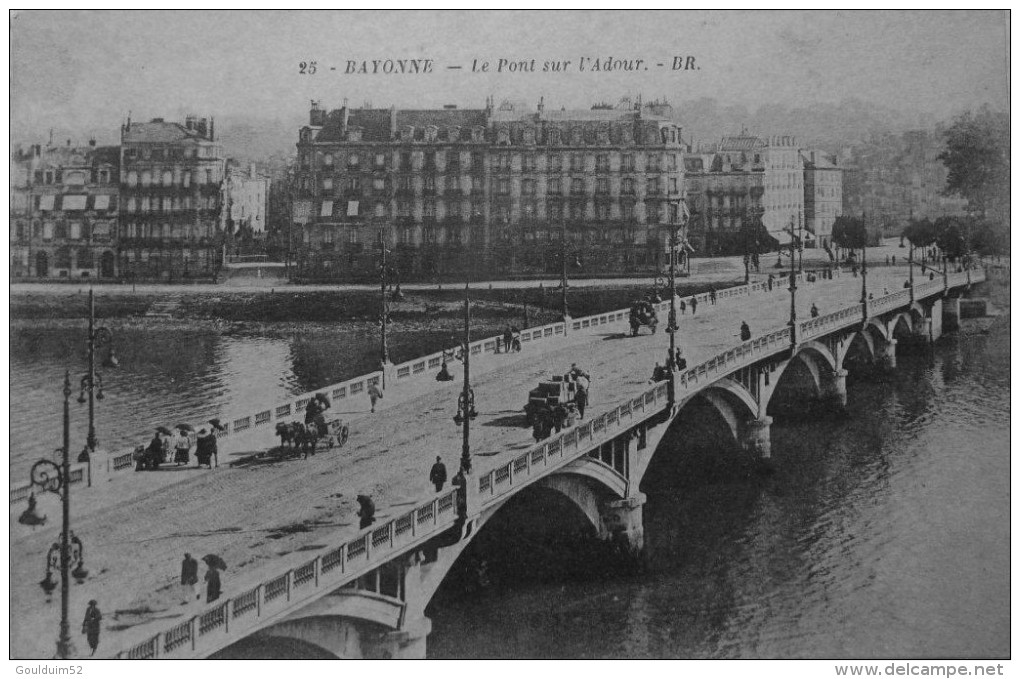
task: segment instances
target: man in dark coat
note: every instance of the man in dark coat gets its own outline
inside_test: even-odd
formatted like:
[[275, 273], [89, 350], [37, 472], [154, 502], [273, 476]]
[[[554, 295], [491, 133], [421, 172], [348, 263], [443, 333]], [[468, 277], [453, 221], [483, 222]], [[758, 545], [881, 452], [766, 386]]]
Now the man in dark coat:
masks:
[[91, 649], [91, 655], [94, 655], [98, 647], [101, 627], [102, 614], [98, 608], [96, 600], [90, 600], [84, 618], [82, 628], [82, 633], [86, 635], [88, 643]]
[[363, 529], [371, 525], [374, 521], [375, 506], [373, 500], [367, 495], [359, 494], [356, 498], [360, 508], [357, 514], [360, 518], [359, 528]]
[[429, 477], [430, 481], [434, 484], [436, 493], [441, 491], [447, 479], [447, 471], [445, 465], [441, 462], [441, 457], [437, 456], [435, 464], [432, 466]]
[[207, 602], [212, 602], [218, 599], [221, 593], [221, 582], [218, 569], [209, 565], [205, 578], [207, 586]]
[[197, 436], [196, 457], [198, 467], [206, 465], [210, 468], [212, 467], [211, 460], [216, 450], [216, 434], [203, 426], [198, 432]]
[[575, 397], [575, 401], [578, 411], [579, 417], [583, 419], [586, 406], [588, 402], [588, 395], [587, 390], [579, 387], [577, 390]]
[[741, 341], [748, 341], [751, 337], [751, 332], [749, 327], [746, 321], [742, 321], [740, 328], [740, 337]]
[[156, 432], [146, 450], [146, 458], [148, 468], [154, 470], [159, 468], [159, 464], [163, 461], [163, 443], [159, 432]]
[[182, 600], [181, 604], [185, 605], [197, 597], [195, 590], [198, 580], [198, 562], [188, 553], [186, 553], [182, 562], [181, 572]]
[[697, 303], [697, 299], [696, 297], [692, 297], [690, 307], [691, 305], [692, 315], [696, 314]]

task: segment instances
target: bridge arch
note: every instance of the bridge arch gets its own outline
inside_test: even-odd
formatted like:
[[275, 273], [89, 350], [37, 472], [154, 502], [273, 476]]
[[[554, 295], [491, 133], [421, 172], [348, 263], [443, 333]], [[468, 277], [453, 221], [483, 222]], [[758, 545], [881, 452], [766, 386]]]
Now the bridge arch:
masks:
[[875, 317], [870, 318], [863, 332], [871, 331], [879, 338], [884, 341], [889, 340], [888, 330], [886, 324], [882, 322], [880, 318]]
[[876, 356], [875, 339], [871, 332], [866, 329], [856, 331], [847, 335], [841, 340], [837, 349], [837, 367], [841, 369], [846, 367], [845, 362], [848, 356], [857, 355], [859, 358], [871, 362]]
[[895, 339], [898, 334], [908, 336], [912, 334], [914, 325], [912, 315], [909, 311], [896, 314], [890, 318], [887, 327], [887, 339]]
[[688, 396], [678, 404], [677, 413], [670, 425], [670, 430], [682, 426], [691, 409], [706, 405], [725, 423], [735, 442], [739, 442], [742, 423], [748, 419], [756, 417], [760, 406], [750, 392], [737, 382], [729, 378], [725, 378], [714, 383], [705, 389]]

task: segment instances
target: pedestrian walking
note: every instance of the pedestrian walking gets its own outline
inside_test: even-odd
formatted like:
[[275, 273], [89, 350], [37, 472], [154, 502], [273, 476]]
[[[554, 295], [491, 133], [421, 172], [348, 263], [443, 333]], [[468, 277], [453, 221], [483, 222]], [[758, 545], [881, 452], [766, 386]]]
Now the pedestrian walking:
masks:
[[677, 370], [681, 371], [687, 369], [687, 360], [683, 357], [681, 347], [676, 347], [674, 354], [674, 364]]
[[197, 434], [196, 455], [197, 467], [208, 466], [211, 470], [212, 466], [212, 459], [216, 446], [216, 438], [215, 433], [208, 428], [203, 426], [198, 430]]
[[359, 494], [355, 497], [359, 505], [359, 510], [356, 515], [360, 517], [359, 529], [364, 529], [374, 523], [375, 506], [371, 497], [363, 494]]
[[543, 423], [543, 414], [540, 412], [534, 414], [532, 422], [533, 433], [533, 437], [536, 443], [542, 441]]
[[810, 314], [812, 318], [814, 318], [818, 317], [819, 313], [818, 306], [814, 303], [813, 303], [810, 310]]
[[182, 563], [181, 570], [181, 576], [182, 598], [181, 605], [185, 605], [199, 596], [196, 593], [196, 586], [198, 582], [198, 562], [192, 557], [190, 553], [185, 553]]
[[383, 399], [383, 394], [377, 384], [373, 383], [368, 387], [368, 394], [371, 404], [371, 412], [374, 413], [375, 411], [377, 401]]
[[682, 299], [680, 302], [680, 307], [681, 315], [685, 315], [686, 307], [686, 302]]
[[892, 264], [895, 265], [896, 265], [897, 261], [896, 255], [893, 255], [892, 258]]
[[442, 491], [443, 486], [447, 479], [447, 471], [445, 465], [441, 462], [441, 457], [437, 456], [436, 461], [430, 470], [429, 479], [434, 485], [437, 493]]
[[102, 615], [98, 608], [97, 601], [93, 599], [89, 601], [82, 625], [82, 634], [86, 635], [88, 643], [91, 649], [91, 656], [95, 654], [99, 643]]
[[179, 429], [177, 435], [174, 439], [174, 461], [176, 465], [184, 464], [188, 465], [190, 458], [191, 441], [189, 433], [183, 429]]
[[717, 293], [715, 289], [711, 287], [710, 292], [710, 301], [712, 305], [715, 305], [717, 301]]
[[740, 328], [740, 337], [741, 341], [748, 341], [751, 337], [751, 332], [749, 327], [746, 321], [742, 321]]
[[580, 419], [584, 417], [584, 413], [588, 402], [588, 393], [587, 389], [579, 387], [577, 390], [575, 397], [575, 402], [577, 406]]
[[209, 564], [205, 578], [207, 593], [207, 603], [217, 600], [221, 594], [221, 581], [218, 569]]
[[513, 340], [513, 333], [509, 325], [503, 333], [503, 353], [510, 353], [512, 348]]
[[886, 255], [886, 265], [889, 265], [890, 263], [890, 256], [888, 255]]
[[692, 296], [691, 301], [691, 305], [692, 315], [696, 315], [697, 302], [697, 298]]
[[145, 452], [147, 463], [147, 468], [151, 470], [158, 469], [163, 460], [163, 442], [159, 431], [156, 431]]

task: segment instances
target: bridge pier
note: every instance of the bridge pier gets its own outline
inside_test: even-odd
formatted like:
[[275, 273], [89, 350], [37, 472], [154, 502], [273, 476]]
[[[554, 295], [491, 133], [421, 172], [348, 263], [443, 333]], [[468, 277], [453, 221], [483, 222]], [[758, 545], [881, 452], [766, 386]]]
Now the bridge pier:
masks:
[[607, 537], [621, 545], [629, 553], [635, 555], [642, 553], [644, 548], [643, 512], [642, 508], [647, 499], [645, 494], [638, 492], [632, 496], [618, 500], [609, 501], [603, 506], [601, 516], [603, 525], [608, 533]]
[[427, 638], [431, 631], [432, 625], [429, 618], [422, 615], [414, 620], [403, 624], [400, 630], [382, 633], [374, 638], [362, 639], [362, 652], [364, 658], [375, 659], [425, 659]]
[[846, 377], [849, 371], [841, 368], [831, 371], [828, 378], [822, 382], [822, 399], [831, 409], [841, 412], [845, 410], [847, 403], [847, 398]]
[[741, 443], [744, 450], [752, 454], [760, 461], [768, 461], [771, 457], [771, 447], [770, 428], [773, 421], [772, 417], [765, 415], [758, 418], [746, 421], [741, 437]]
[[896, 356], [896, 351], [897, 339], [890, 338], [888, 341], [876, 346], [877, 359], [880, 365], [887, 369], [893, 369], [897, 367]]

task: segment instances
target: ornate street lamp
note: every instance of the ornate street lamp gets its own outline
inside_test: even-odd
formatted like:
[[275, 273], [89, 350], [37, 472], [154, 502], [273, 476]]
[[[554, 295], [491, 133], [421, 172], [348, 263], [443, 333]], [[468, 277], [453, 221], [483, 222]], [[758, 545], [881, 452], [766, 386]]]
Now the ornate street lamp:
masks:
[[799, 244], [799, 237], [794, 233], [791, 222], [790, 228], [786, 230], [789, 234], [791, 238], [790, 245], [790, 267], [789, 274], [790, 308], [790, 319], [788, 323], [790, 328], [791, 346], [796, 347], [797, 341], [796, 289], [797, 291], [795, 264], [795, 256], [796, 250]]
[[[70, 447], [69, 402], [72, 391], [69, 370], [65, 374], [63, 393], [63, 431], [62, 462], [59, 466], [51, 460], [41, 459], [32, 466], [30, 476], [31, 485], [40, 487], [43, 492], [53, 492], [62, 499], [62, 528], [59, 542], [53, 544], [46, 556], [46, 576], [39, 584], [49, 599], [56, 587], [53, 577], [53, 568], [59, 568], [61, 579], [61, 618], [57, 643], [57, 658], [68, 659], [75, 653], [69, 630], [69, 596], [70, 580], [72, 576], [78, 584], [82, 584], [89, 574], [84, 563], [84, 546], [81, 540], [70, 531], [70, 470], [69, 453]], [[45, 517], [41, 517], [35, 512], [36, 502], [34, 493], [29, 496], [29, 507], [19, 518], [19, 523], [26, 525], [38, 525], [45, 522]]]
[[666, 331], [669, 336], [669, 346], [666, 364], [669, 377], [669, 397], [671, 403], [675, 403], [676, 389], [676, 375], [680, 368], [677, 363], [679, 356], [676, 337], [678, 330], [676, 307], [677, 290], [676, 285], [678, 259], [680, 244], [680, 230], [686, 227], [690, 217], [690, 213], [683, 199], [679, 199], [675, 205], [676, 210], [670, 209], [669, 215], [670, 221], [669, 276], [670, 300], [669, 316]]
[[470, 421], [478, 416], [475, 408], [474, 393], [470, 383], [470, 315], [469, 286], [470, 282], [469, 278], [465, 280], [463, 351], [464, 378], [462, 391], [458, 399], [458, 409], [454, 419], [457, 424], [463, 426], [462, 449], [462, 454], [460, 462], [460, 470], [466, 475], [471, 473], [470, 436]]
[[567, 288], [568, 284], [567, 275], [567, 234], [565, 212], [561, 222], [561, 314], [563, 323], [567, 323], [569, 316], [569, 312], [567, 302]]
[[381, 334], [380, 359], [383, 376], [383, 386], [385, 389], [385, 367], [389, 363], [387, 337], [388, 319], [388, 304], [386, 291], [387, 285], [386, 245], [383, 227], [380, 225], [379, 237], [380, 257], [380, 293], [381, 315]]
[[113, 333], [106, 327], [95, 328], [95, 308], [93, 291], [90, 287], [88, 301], [88, 373], [80, 378], [79, 403], [88, 403], [88, 429], [86, 445], [78, 457], [78, 462], [87, 463], [87, 485], [91, 487], [91, 458], [97, 449], [98, 443], [95, 426], [95, 401], [104, 399], [102, 377], [96, 370], [96, 349], [109, 346], [111, 350], [102, 364], [106, 367], [117, 367], [119, 363], [112, 345]]

